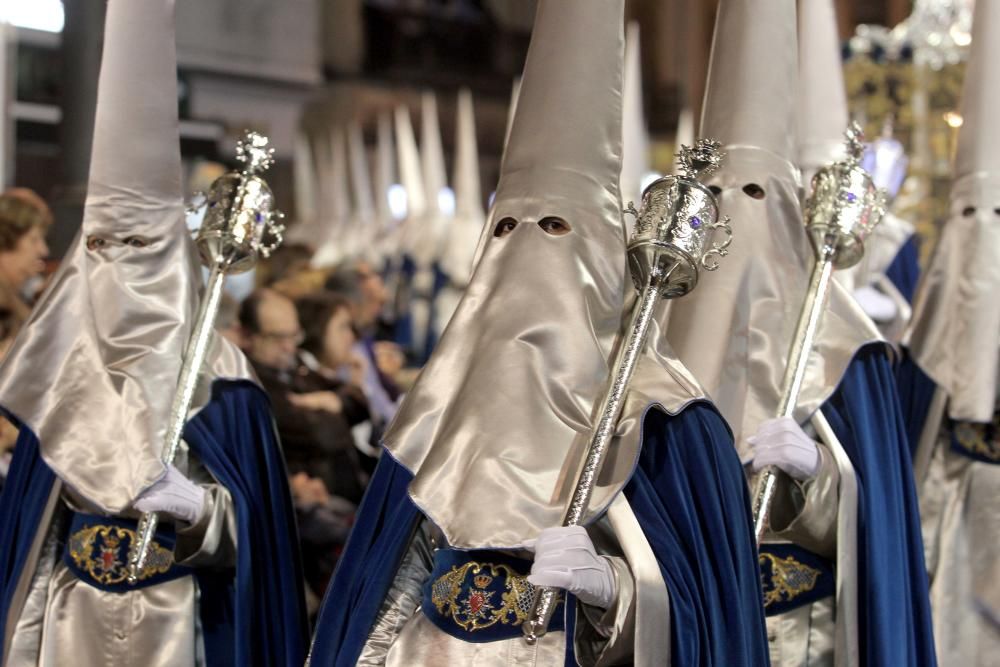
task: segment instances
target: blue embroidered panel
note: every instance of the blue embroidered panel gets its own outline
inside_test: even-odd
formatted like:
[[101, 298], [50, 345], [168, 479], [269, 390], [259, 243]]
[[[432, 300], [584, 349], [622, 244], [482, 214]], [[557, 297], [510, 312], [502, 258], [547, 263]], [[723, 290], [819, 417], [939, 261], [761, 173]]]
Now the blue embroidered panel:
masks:
[[765, 612], [767, 616], [775, 616], [833, 595], [835, 591], [835, 579], [833, 566], [829, 560], [793, 544], [777, 544], [765, 543], [760, 546], [759, 553]]
[[[442, 549], [435, 553], [434, 570], [424, 586], [422, 612], [441, 630], [464, 641], [482, 643], [509, 639], [522, 636], [521, 624], [527, 619], [531, 611], [535, 587], [526, 580], [533, 562], [496, 551], [483, 550], [463, 551], [452, 549]], [[561, 600], [549, 628], [550, 632], [564, 630], [564, 617]]]

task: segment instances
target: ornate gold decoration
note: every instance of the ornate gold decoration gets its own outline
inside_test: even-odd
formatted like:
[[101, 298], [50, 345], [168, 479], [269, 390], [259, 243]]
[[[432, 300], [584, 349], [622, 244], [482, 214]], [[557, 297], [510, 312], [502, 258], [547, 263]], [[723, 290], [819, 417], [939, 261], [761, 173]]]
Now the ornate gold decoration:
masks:
[[791, 601], [796, 597], [813, 589], [822, 572], [802, 563], [791, 556], [782, 559], [774, 554], [762, 552], [758, 556], [763, 576], [765, 565], [770, 564], [771, 568], [771, 574], [770, 581], [763, 581], [764, 597], [764, 604], [765, 608], [775, 603]]
[[996, 429], [1000, 427], [1000, 419], [995, 415], [993, 424], [985, 424], [965, 422], [956, 422], [953, 431], [955, 440], [959, 446], [974, 455], [996, 462], [1000, 462], [1000, 444], [995, 437]]
[[[450, 618], [460, 627], [469, 632], [485, 629], [499, 623], [518, 627], [527, 618], [531, 610], [535, 588], [526, 578], [504, 564], [469, 562], [454, 568], [442, 575], [432, 584], [431, 599], [439, 614]], [[493, 599], [497, 591], [484, 590], [498, 577], [503, 577], [504, 589], [499, 601]], [[472, 586], [464, 585], [471, 573]]]
[[[119, 526], [98, 524], [84, 527], [69, 537], [68, 545], [69, 553], [75, 564], [97, 582], [104, 585], [116, 585], [128, 580], [127, 558], [123, 557], [127, 552], [127, 547], [136, 540], [136, 531]], [[155, 575], [167, 573], [174, 565], [173, 552], [153, 541], [138, 579], [142, 581]]]

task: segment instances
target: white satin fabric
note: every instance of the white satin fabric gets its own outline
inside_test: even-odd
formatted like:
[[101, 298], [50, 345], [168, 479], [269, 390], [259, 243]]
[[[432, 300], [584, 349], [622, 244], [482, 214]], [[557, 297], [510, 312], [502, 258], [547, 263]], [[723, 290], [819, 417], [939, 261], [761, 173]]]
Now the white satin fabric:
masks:
[[[733, 220], [734, 240], [724, 264], [717, 272], [703, 275], [693, 296], [671, 304], [667, 335], [681, 361], [703, 385], [733, 429], [741, 456], [747, 455], [746, 440], [762, 422], [777, 415], [789, 350], [814, 261], [814, 254], [802, 222], [797, 189], [797, 173], [790, 163], [768, 152], [748, 146], [727, 146], [728, 157], [723, 167], [710, 181], [721, 189], [720, 209]], [[882, 339], [873, 324], [842, 286], [833, 282], [793, 416], [802, 425], [832, 395], [852, 358], [862, 345]], [[742, 190], [747, 184], [756, 184], [764, 189], [764, 199], [755, 199]]]
[[[82, 229], [51, 283], [0, 367], [0, 402], [39, 437], [42, 458], [62, 480], [108, 515], [119, 513], [165, 472], [160, 454], [183, 353], [198, 306], [202, 282], [199, 263], [185, 223], [178, 135], [173, 0], [113, 0], [109, 1], [88, 193]], [[210, 378], [254, 378], [242, 354], [225, 340], [216, 336], [196, 408], [207, 400]], [[104, 246], [87, 249], [88, 238], [99, 239]]]
[[[918, 461], [928, 461], [918, 480], [926, 560], [930, 578], [930, 594], [937, 656], [940, 664], [985, 667], [995, 665], [1000, 652], [1000, 563], [997, 557], [1000, 540], [1000, 514], [995, 501], [1000, 494], [1000, 465], [981, 462], [952, 451], [944, 401], [936, 400], [931, 408], [918, 452]], [[943, 391], [939, 388], [938, 397], [943, 398]]]
[[[64, 543], [62, 534], [69, 511], [96, 512], [96, 507], [64, 485], [58, 507], [48, 514], [48, 523], [37, 531], [46, 538], [42, 550], [25, 565], [19, 587], [26, 587], [23, 604], [12, 604], [8, 612], [4, 667], [59, 667], [72, 664], [95, 665], [174, 667], [204, 664], [204, 651], [200, 636], [197, 585], [192, 575], [136, 590], [120, 593], [102, 591], [79, 579], [63, 562]], [[193, 567], [233, 568], [236, 546], [235, 513], [231, 497], [224, 487], [217, 484], [201, 464], [192, 458], [190, 467], [185, 446], [178, 462], [181, 469], [205, 489], [205, 508], [196, 523], [177, 528], [176, 562]], [[124, 516], [135, 519], [134, 511]]]
[[[453, 546], [464, 549], [521, 547], [545, 528], [560, 524], [588, 443], [597, 408], [609, 376], [613, 350], [634, 290], [626, 272], [624, 230], [618, 186], [621, 157], [621, 102], [624, 4], [619, 0], [596, 3], [550, 0], [540, 5], [494, 208], [481, 238], [473, 277], [435, 352], [408, 395], [384, 440], [389, 453], [414, 474], [409, 494]], [[704, 394], [669, 349], [659, 323], [654, 323], [594, 496], [588, 521], [604, 511], [632, 473], [641, 437], [642, 414], [654, 403], [673, 414]], [[546, 233], [538, 223], [548, 216], [559, 216], [572, 230], [561, 236]], [[493, 235], [496, 225], [507, 217], [518, 225], [501, 238]]]
[[1000, 244], [1000, 174], [978, 173], [959, 179], [953, 186], [950, 218], [943, 228], [931, 262], [924, 274], [915, 300], [913, 317], [904, 342], [918, 365], [948, 396], [948, 415], [954, 420], [987, 423], [992, 420], [996, 397], [996, 379], [1000, 374], [1000, 298], [1000, 263], [996, 259]]
[[[615, 571], [619, 595], [605, 612], [582, 605], [577, 605], [577, 635], [573, 638], [578, 663], [588, 667], [623, 664], [632, 664], [641, 667], [664, 667], [670, 665], [669, 596], [655, 557], [625, 497], [618, 496], [606, 515], [588, 529], [599, 553], [608, 556]], [[521, 637], [484, 643], [465, 642], [442, 631], [424, 616], [420, 608], [421, 590], [433, 567], [433, 550], [442, 538], [434, 527], [424, 520], [418, 528], [400, 565], [358, 662], [363, 667], [499, 667], [530, 665], [556, 667], [565, 664], [566, 637], [562, 631], [548, 633], [532, 648]]]

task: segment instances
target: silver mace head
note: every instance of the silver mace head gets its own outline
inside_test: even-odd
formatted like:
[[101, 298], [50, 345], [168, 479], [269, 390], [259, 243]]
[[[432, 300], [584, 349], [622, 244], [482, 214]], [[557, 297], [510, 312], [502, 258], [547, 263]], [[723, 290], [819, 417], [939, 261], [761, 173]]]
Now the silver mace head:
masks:
[[865, 241], [884, 216], [887, 204], [886, 193], [875, 186], [870, 174], [860, 165], [864, 151], [863, 134], [858, 123], [852, 123], [845, 132], [847, 153], [845, 158], [821, 168], [812, 178], [812, 191], [804, 206], [806, 225], [817, 256], [831, 260], [836, 269], [844, 269], [855, 265], [863, 255]]
[[215, 180], [204, 197], [205, 217], [195, 239], [203, 262], [210, 269], [216, 268], [227, 274], [235, 274], [250, 270], [261, 256], [266, 258], [280, 245], [285, 228], [281, 221], [285, 215], [275, 209], [273, 192], [260, 175], [273, 164], [273, 148], [268, 148], [269, 138], [255, 132], [245, 131], [237, 144], [237, 159], [242, 165], [240, 169], [228, 172]]
[[[696, 286], [700, 271], [715, 271], [718, 267], [718, 259], [728, 254], [728, 248], [732, 240], [732, 231], [728, 217], [719, 218], [718, 202], [714, 194], [700, 180], [717, 170], [725, 156], [718, 141], [702, 138], [693, 147], [683, 146], [678, 154], [681, 174], [660, 177], [644, 190], [639, 211], [630, 203], [626, 210], [636, 218], [633, 236], [628, 248], [630, 270], [637, 289], [641, 290], [654, 279], [660, 280], [663, 298], [675, 298], [685, 295]], [[716, 231], [722, 232], [725, 237], [721, 242], [712, 243]]]

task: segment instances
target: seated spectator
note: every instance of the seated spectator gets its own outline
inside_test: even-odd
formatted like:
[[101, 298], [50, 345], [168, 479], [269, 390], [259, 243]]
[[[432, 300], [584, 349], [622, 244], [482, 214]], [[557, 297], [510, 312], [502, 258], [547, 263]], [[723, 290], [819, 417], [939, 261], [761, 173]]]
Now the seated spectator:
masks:
[[304, 297], [297, 302], [297, 308], [304, 335], [299, 356], [310, 368], [330, 378], [339, 378], [350, 382], [360, 388], [362, 384], [354, 348], [357, 340], [352, 321], [350, 302], [344, 297], [334, 294], [317, 294]]
[[269, 394], [290, 474], [303, 472], [322, 481], [329, 493], [355, 503], [360, 502], [366, 480], [361, 469], [351, 433], [351, 427], [368, 419], [367, 405], [361, 392], [347, 384], [327, 378], [301, 364], [298, 357], [298, 346], [304, 338], [295, 306], [288, 298], [272, 290], [257, 290], [245, 300], [240, 309], [240, 321], [244, 331], [247, 353], [265, 389]]
[[[365, 371], [367, 367], [363, 351], [355, 348], [357, 340], [352, 323], [350, 303], [342, 296], [329, 294], [319, 294], [301, 298], [297, 304], [300, 321], [304, 328], [304, 338], [300, 351], [300, 358], [304, 365], [331, 380], [350, 384], [363, 394]], [[366, 473], [373, 473], [380, 451], [381, 429], [375, 429], [371, 421], [366, 421], [352, 428], [355, 443], [362, 455], [361, 464]]]
[[45, 235], [52, 222], [52, 214], [43, 200], [30, 190], [22, 188], [14, 188], [0, 195], [0, 306], [11, 311], [19, 325], [27, 318], [35, 293], [25, 294], [26, 288], [31, 288], [30, 281], [41, 276], [45, 269], [45, 260], [49, 251], [45, 241]]
[[304, 574], [309, 589], [314, 595], [317, 607], [335, 568], [354, 521], [356, 506], [340, 497], [331, 495], [322, 481], [303, 472], [298, 472], [290, 477], [290, 487], [296, 512]]
[[362, 371], [362, 387], [370, 405], [372, 420], [377, 430], [385, 427], [394, 416], [402, 393], [394, 378], [398, 376], [403, 364], [403, 354], [394, 343], [375, 340], [379, 317], [385, 302], [386, 294], [381, 278], [365, 261], [354, 261], [339, 267], [326, 279], [326, 291], [347, 299], [351, 306], [353, 324], [359, 337], [354, 350], [366, 366]]

